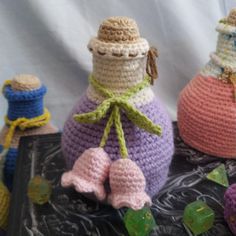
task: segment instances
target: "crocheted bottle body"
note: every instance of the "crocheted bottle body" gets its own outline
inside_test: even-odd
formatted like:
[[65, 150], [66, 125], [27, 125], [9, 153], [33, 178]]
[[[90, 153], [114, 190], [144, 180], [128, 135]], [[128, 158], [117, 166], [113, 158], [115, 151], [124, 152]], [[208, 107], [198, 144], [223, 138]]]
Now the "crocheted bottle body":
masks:
[[184, 89], [180, 95], [178, 107], [178, 124], [181, 136], [186, 143], [195, 148], [205, 153], [212, 155], [221, 157], [236, 158], [236, 105], [232, 98], [233, 88], [229, 84], [225, 84], [218, 80], [212, 77], [205, 77], [201, 75], [197, 75]]
[[188, 85], [184, 88], [179, 97], [178, 108], [178, 123], [180, 135], [186, 143], [196, 149], [208, 154], [220, 157], [231, 158], [236, 158], [236, 90], [235, 83], [236, 61], [235, 41], [236, 27], [235, 17], [236, 9], [233, 9], [227, 18], [220, 21], [216, 29], [219, 33], [216, 51], [210, 55], [211, 59], [205, 66], [198, 75], [196, 75]]
[[[40, 83], [39, 78], [29, 75], [19, 75], [14, 78], [10, 82], [10, 84], [6, 84], [3, 90], [3, 93], [6, 98], [8, 102], [8, 110], [6, 118], [6, 123], [3, 127], [0, 132], [0, 153], [6, 145], [6, 140], [9, 133], [11, 127], [13, 123], [20, 119], [24, 118], [28, 121], [41, 116], [44, 114], [43, 98], [46, 92], [46, 87]], [[16, 160], [18, 153], [18, 149], [20, 138], [24, 136], [43, 134], [53, 133], [58, 132], [58, 129], [49, 122], [46, 123], [37, 127], [31, 126], [30, 128], [26, 126], [23, 130], [16, 126], [14, 130], [13, 136], [11, 137], [9, 150], [8, 150], [4, 167], [4, 181], [10, 191], [12, 188], [14, 172], [16, 164]], [[39, 121], [43, 121], [43, 116]]]
[[[146, 191], [151, 196], [155, 195], [165, 183], [169, 167], [173, 153], [173, 138], [171, 121], [161, 104], [155, 98], [147, 104], [146, 104], [137, 108], [151, 119], [155, 124], [160, 124], [163, 129], [163, 133], [161, 137], [156, 136], [138, 128], [130, 121], [128, 119], [125, 114], [122, 114], [122, 123], [125, 135], [127, 147], [129, 152], [129, 158], [134, 161], [141, 169], [146, 179]], [[107, 119], [107, 117], [97, 124], [82, 124], [75, 122], [72, 116], [77, 113], [79, 114], [94, 110], [97, 106], [97, 104], [88, 99], [87, 95], [84, 95], [72, 110], [71, 114], [65, 124], [62, 137], [62, 148], [69, 169], [71, 169], [77, 158], [87, 149], [91, 147], [96, 147], [99, 145]], [[119, 151], [119, 144], [117, 140], [115, 129], [113, 127], [109, 136], [105, 150], [113, 161], [121, 158]]]
[[[62, 137], [62, 148], [68, 168], [71, 169], [77, 159], [84, 156], [84, 152], [91, 148], [103, 147], [112, 162], [109, 168], [109, 175], [106, 180], [111, 179], [106, 193], [108, 202], [116, 208], [125, 207], [131, 207], [136, 210], [146, 203], [150, 203], [150, 197], [156, 195], [166, 180], [173, 152], [173, 138], [171, 122], [165, 110], [158, 101], [150, 87], [150, 80], [146, 76], [146, 72], [154, 80], [157, 76], [157, 71], [155, 59], [157, 52], [151, 49], [146, 39], [140, 37], [138, 28], [134, 20], [124, 17], [112, 17], [103, 21], [99, 28], [98, 35], [90, 40], [88, 47], [93, 56], [93, 69], [90, 78], [90, 84], [86, 92], [75, 106], [65, 124]], [[125, 173], [128, 162], [134, 168], [132, 185], [128, 185], [130, 176]], [[117, 167], [120, 162], [124, 169]], [[136, 188], [140, 189], [140, 195], [137, 194]], [[122, 177], [124, 181], [118, 182]], [[123, 190], [124, 196], [120, 196]], [[108, 192], [110, 190], [110, 197]]]

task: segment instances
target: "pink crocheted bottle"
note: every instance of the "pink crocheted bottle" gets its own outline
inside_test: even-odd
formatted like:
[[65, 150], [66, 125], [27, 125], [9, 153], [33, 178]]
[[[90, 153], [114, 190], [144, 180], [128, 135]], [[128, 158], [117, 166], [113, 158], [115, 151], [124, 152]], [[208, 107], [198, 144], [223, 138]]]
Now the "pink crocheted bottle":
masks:
[[[150, 74], [154, 74], [157, 72], [153, 66], [153, 58], [156, 54], [155, 50], [150, 50], [148, 43], [145, 39], [140, 37], [137, 25], [134, 20], [124, 17], [112, 17], [103, 21], [98, 32], [98, 36], [91, 39], [88, 46], [93, 55], [93, 70], [90, 80], [90, 84], [86, 92], [75, 106], [65, 124], [62, 137], [62, 149], [69, 169], [73, 168], [71, 174], [77, 173], [78, 179], [85, 178], [92, 180], [87, 167], [83, 170], [78, 168], [79, 159], [86, 155], [91, 156], [85, 150], [98, 147], [102, 138], [107, 139], [103, 149], [108, 155], [112, 164], [108, 168], [109, 176], [115, 181], [111, 181], [111, 190], [117, 194], [108, 197], [114, 207], [128, 206], [132, 205], [133, 208], [141, 208], [144, 202], [150, 203], [150, 198], [157, 193], [166, 181], [167, 175], [173, 152], [173, 137], [171, 121], [162, 105], [155, 96], [150, 87], [150, 80], [147, 84], [146, 69], [146, 65], [150, 66]], [[62, 179], [62, 185], [72, 185], [78, 189], [82, 181], [76, 183], [68, 181], [71, 176], [64, 178], [69, 175], [65, 175]], [[143, 189], [143, 193], [139, 196], [142, 200], [139, 207], [134, 198], [137, 194], [137, 183], [141, 180], [139, 187]], [[126, 151], [122, 147], [124, 140], [128, 151], [128, 161], [124, 159], [120, 160], [123, 156], [119, 153]], [[133, 168], [134, 182], [128, 180], [133, 177], [127, 175], [126, 170], [129, 165]], [[116, 176], [120, 172], [120, 178], [130, 182], [130, 188], [123, 182], [118, 184]], [[156, 129], [158, 124], [162, 130], [161, 137], [154, 133], [153, 128]], [[104, 137], [104, 129], [108, 128], [109, 132]], [[110, 129], [108, 126], [114, 117], [114, 122]], [[100, 185], [97, 183], [97, 188], [93, 191], [95, 195]], [[91, 159], [87, 156], [86, 163], [91, 163]], [[94, 154], [93, 162], [97, 162], [97, 156]], [[74, 115], [80, 115], [79, 123]], [[134, 191], [132, 194], [126, 192], [127, 189]], [[83, 118], [83, 113], [87, 113], [87, 119]], [[129, 202], [128, 195], [132, 197], [132, 203]], [[121, 165], [115, 164], [117, 160], [121, 161]], [[116, 198], [117, 195], [124, 195], [124, 197]], [[117, 183], [120, 187], [120, 192], [117, 188]], [[103, 164], [107, 163], [105, 157]], [[131, 159], [133, 164], [128, 163]], [[146, 122], [139, 122], [144, 119]], [[148, 195], [144, 195], [145, 190]], [[92, 113], [94, 116], [89, 118]]]
[[197, 74], [183, 90], [180, 94], [178, 105], [178, 123], [180, 135], [185, 142], [194, 148], [205, 153], [219, 157], [232, 158], [236, 158], [236, 73], [236, 9], [233, 9], [227, 18], [220, 20], [220, 21], [216, 29], [219, 33], [216, 51], [210, 55], [211, 59], [201, 71], [199, 74]]

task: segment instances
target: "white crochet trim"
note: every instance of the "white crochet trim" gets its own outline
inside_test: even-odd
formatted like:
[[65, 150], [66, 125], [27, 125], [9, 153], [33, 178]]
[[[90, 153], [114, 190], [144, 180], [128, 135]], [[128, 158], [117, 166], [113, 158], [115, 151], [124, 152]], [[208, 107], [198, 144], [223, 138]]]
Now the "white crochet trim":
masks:
[[[148, 88], [145, 88], [133, 96], [129, 99], [130, 104], [134, 105], [135, 107], [139, 107], [145, 105], [149, 103], [154, 99], [155, 95], [151, 88], [150, 87], [146, 87]], [[86, 92], [88, 99], [97, 104], [101, 104], [106, 98], [103, 97], [103, 96], [96, 92], [94, 88], [90, 85], [89, 86]]]
[[219, 34], [217, 43], [216, 52], [210, 54], [211, 59], [205, 66], [201, 71], [200, 74], [204, 75], [205, 76], [212, 76], [216, 78], [218, 78], [222, 73], [222, 68], [226, 67], [230, 67], [233, 71], [234, 72], [236, 72], [236, 48], [234, 42], [236, 39], [235, 37], [236, 35], [232, 35], [223, 33], [221, 32], [227, 32], [222, 29], [229, 28], [236, 28], [232, 26], [221, 23], [220, 24], [221, 29], [220, 31], [221, 33]]
[[110, 43], [104, 42], [100, 40], [97, 38], [93, 38], [89, 41], [88, 45], [88, 49], [94, 54], [98, 56], [102, 56], [106, 58], [115, 58], [120, 60], [127, 59], [141, 58], [145, 56], [149, 49], [149, 45], [146, 39], [142, 38], [141, 38], [136, 42], [127, 44], [127, 43], [122, 44], [120, 43]]
[[235, 71], [236, 73], [236, 66], [234, 61], [234, 63], [224, 60], [218, 56], [214, 53], [212, 53], [211, 52], [210, 57], [214, 63], [220, 67], [224, 68], [225, 67], [230, 67], [234, 73]]
[[216, 28], [216, 32], [217, 31], [221, 33], [228, 34], [236, 34], [236, 27], [222, 22], [220, 22]]
[[223, 73], [222, 72], [222, 71], [220, 67], [215, 64], [214, 64], [212, 60], [210, 60], [200, 72], [201, 75], [206, 76], [211, 76], [217, 79], [218, 79], [218, 76]]
[[236, 67], [236, 48], [235, 43], [236, 37], [234, 36], [222, 34], [219, 34], [218, 38], [216, 51], [215, 53], [220, 59], [226, 63], [233, 65], [234, 64], [233, 68], [234, 67]]

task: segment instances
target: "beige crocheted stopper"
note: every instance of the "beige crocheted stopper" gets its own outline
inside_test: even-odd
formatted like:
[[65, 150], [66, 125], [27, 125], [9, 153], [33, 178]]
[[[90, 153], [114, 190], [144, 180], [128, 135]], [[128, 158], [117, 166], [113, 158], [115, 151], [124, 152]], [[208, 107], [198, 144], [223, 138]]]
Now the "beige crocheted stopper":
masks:
[[13, 90], [27, 91], [34, 90], [40, 88], [41, 84], [40, 80], [35, 76], [34, 75], [23, 74], [15, 76], [12, 80], [11, 86]]
[[136, 22], [132, 19], [125, 17], [117, 16], [119, 17], [111, 17], [105, 20], [104, 20], [100, 26], [98, 33], [98, 39], [105, 42], [118, 43], [133, 43], [137, 41], [140, 37], [139, 31]]
[[149, 49], [149, 45], [146, 39], [140, 37], [139, 30], [135, 20], [131, 19], [127, 17], [115, 16], [117, 17], [111, 17], [103, 21], [100, 26], [97, 35], [97, 37], [93, 37], [88, 44], [88, 48], [92, 54], [101, 58], [120, 60], [130, 60], [140, 58], [142, 58], [146, 56]]
[[236, 26], [236, 8], [233, 8], [230, 12], [226, 20], [228, 24], [233, 25], [231, 26]]

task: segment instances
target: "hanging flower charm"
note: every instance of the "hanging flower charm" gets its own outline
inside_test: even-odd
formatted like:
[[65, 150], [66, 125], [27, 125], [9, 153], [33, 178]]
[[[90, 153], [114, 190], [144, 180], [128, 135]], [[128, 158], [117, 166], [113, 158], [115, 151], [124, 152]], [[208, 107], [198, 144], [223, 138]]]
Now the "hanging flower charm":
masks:
[[85, 151], [77, 160], [74, 165], [72, 170], [63, 174], [62, 176], [61, 183], [63, 187], [68, 187], [73, 186], [78, 192], [87, 193], [92, 193], [96, 196], [98, 200], [103, 201], [106, 197], [106, 193], [104, 187], [104, 183], [107, 178], [109, 173], [109, 169], [111, 162], [109, 157], [107, 153], [101, 148], [90, 148]]
[[151, 201], [150, 197], [146, 194], [145, 189], [146, 183], [145, 178], [141, 170], [136, 163], [129, 159], [119, 159], [112, 164], [110, 169], [109, 180], [111, 189], [111, 193], [108, 198], [109, 202], [113, 205], [113, 207], [118, 209], [122, 207], [128, 207], [137, 210], [142, 208], [146, 205], [147, 206], [151, 206]]

